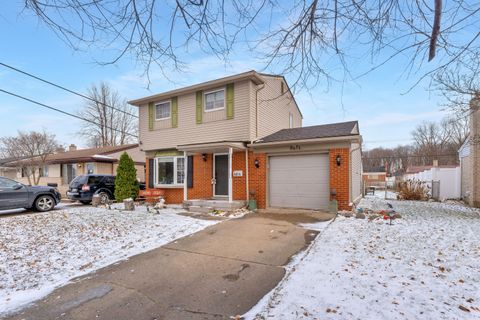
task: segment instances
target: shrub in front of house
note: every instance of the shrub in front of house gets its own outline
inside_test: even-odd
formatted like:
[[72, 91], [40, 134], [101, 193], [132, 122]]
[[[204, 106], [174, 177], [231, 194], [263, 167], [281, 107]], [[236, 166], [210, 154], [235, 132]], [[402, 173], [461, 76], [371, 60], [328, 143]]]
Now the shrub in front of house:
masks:
[[139, 190], [139, 185], [137, 181], [136, 174], [136, 170], [134, 162], [130, 156], [125, 152], [121, 155], [117, 169], [115, 181], [115, 198], [117, 202], [121, 202], [125, 199], [129, 198], [134, 199], [137, 197]]

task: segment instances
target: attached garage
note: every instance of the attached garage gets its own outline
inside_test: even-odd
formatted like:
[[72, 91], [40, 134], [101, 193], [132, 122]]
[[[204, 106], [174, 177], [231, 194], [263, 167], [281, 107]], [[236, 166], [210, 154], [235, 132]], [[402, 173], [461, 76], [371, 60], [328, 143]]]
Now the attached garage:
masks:
[[269, 157], [269, 167], [268, 182], [269, 203], [269, 207], [309, 209], [328, 209], [329, 203], [329, 154], [309, 154], [307, 155], [282, 155]]

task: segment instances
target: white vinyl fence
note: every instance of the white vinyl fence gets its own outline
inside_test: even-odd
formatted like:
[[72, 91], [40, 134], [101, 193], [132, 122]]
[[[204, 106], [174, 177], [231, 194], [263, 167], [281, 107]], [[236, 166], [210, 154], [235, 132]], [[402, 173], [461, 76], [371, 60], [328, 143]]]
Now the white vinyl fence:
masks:
[[[428, 170], [414, 174], [405, 174], [404, 177], [405, 180], [414, 179], [426, 182], [431, 189], [432, 187], [432, 182], [438, 182], [439, 188], [439, 193], [438, 191], [439, 199], [437, 200], [453, 199], [457, 199], [461, 198], [461, 171], [459, 166], [457, 167], [449, 168], [437, 167], [433, 167]], [[434, 183], [436, 188], [437, 184], [438, 183]]]

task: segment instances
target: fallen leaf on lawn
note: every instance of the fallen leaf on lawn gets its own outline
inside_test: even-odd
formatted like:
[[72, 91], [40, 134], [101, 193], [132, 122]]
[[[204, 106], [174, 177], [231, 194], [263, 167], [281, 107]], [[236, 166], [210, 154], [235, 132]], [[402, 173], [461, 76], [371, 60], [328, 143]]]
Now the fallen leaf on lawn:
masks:
[[471, 312], [469, 311], [471, 310], [466, 307], [462, 305], [461, 306], [460, 304], [459, 309], [466, 312]]

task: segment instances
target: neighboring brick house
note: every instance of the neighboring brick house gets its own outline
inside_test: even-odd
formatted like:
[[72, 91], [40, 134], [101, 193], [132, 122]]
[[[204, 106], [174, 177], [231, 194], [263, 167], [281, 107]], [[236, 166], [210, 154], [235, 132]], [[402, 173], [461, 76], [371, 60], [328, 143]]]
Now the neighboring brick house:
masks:
[[369, 168], [363, 170], [362, 179], [363, 177], [364, 186], [369, 187], [367, 186], [384, 187], [386, 186], [386, 170], [384, 166], [381, 167]]
[[[137, 171], [137, 179], [143, 183], [145, 180], [145, 153], [140, 150], [138, 144], [133, 144], [118, 146], [113, 146], [96, 148], [78, 149], [74, 144], [71, 144], [68, 151], [61, 150], [48, 156], [46, 160], [46, 164], [41, 173], [39, 185], [45, 185], [48, 183], [56, 183], [62, 195], [65, 195], [68, 185], [73, 178], [78, 175], [90, 173], [95, 174], [115, 174], [119, 159], [123, 152], [127, 152], [134, 160]], [[24, 172], [20, 171], [16, 171], [15, 177], [10, 177], [24, 184], [28, 184], [28, 178]], [[15, 166], [14, 161], [3, 165]]]
[[346, 209], [361, 193], [361, 139], [357, 121], [308, 127], [302, 127], [302, 115], [284, 77], [251, 71], [131, 101], [129, 103], [139, 108], [139, 122], [140, 145], [147, 155], [147, 187], [162, 193], [168, 203], [179, 203], [193, 199], [210, 199], [231, 203], [236, 201], [243, 202], [253, 196], [256, 200], [260, 209], [277, 207], [286, 208], [328, 209], [331, 193], [335, 194], [341, 209]]

